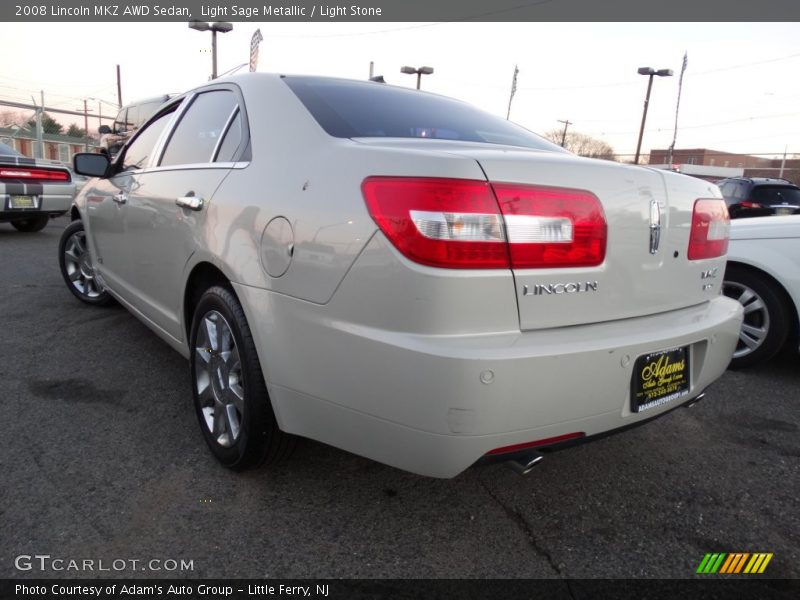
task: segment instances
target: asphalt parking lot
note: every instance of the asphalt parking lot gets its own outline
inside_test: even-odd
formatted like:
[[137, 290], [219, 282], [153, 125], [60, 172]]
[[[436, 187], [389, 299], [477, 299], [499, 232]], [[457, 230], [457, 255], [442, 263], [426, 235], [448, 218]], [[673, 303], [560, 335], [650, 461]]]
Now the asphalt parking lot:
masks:
[[764, 368], [727, 373], [695, 408], [678, 410], [644, 427], [549, 456], [525, 479], [502, 465], [471, 469], [450, 481], [419, 477], [310, 441], [302, 441], [292, 459], [272, 469], [236, 474], [219, 467], [201, 440], [192, 406], [187, 362], [119, 306], [96, 308], [82, 305], [66, 289], [57, 270], [57, 243], [67, 219], [60, 218], [39, 234], [20, 234], [7, 224], [0, 225], [0, 312], [3, 324], [0, 351], [0, 419], [6, 426], [0, 444], [0, 577], [63, 576], [63, 572], [15, 569], [15, 556], [41, 554], [68, 559], [191, 560], [192, 571], [139, 572], [130, 568], [110, 575], [202, 577], [551, 578], [690, 578], [707, 552], [774, 552], [767, 576], [800, 578], [800, 434], [800, 356], [789, 351]]

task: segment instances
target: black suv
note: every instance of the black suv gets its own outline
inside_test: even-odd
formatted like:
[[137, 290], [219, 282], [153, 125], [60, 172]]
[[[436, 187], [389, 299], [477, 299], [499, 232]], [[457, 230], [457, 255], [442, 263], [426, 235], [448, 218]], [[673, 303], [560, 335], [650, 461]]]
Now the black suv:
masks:
[[728, 207], [731, 218], [739, 218], [775, 215], [800, 214], [800, 188], [787, 180], [774, 178], [741, 177], [723, 179], [718, 183]]

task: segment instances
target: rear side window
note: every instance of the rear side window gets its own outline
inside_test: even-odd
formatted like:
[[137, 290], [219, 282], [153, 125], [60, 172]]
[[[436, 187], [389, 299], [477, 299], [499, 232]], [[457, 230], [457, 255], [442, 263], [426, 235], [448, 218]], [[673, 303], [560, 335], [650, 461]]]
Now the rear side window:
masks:
[[760, 204], [769, 206], [781, 204], [800, 205], [800, 189], [788, 186], [776, 186], [765, 185], [755, 187], [752, 191], [751, 196], [751, 200]]
[[242, 119], [241, 112], [237, 111], [222, 141], [214, 162], [231, 162], [236, 158], [242, 139]]
[[374, 137], [425, 138], [493, 143], [564, 152], [562, 148], [510, 122], [453, 99], [372, 82], [363, 82], [307, 77], [285, 77], [283, 80], [297, 96], [324, 130], [332, 136], [341, 138]]
[[743, 200], [746, 194], [745, 186], [742, 182], [734, 181], [727, 181], [720, 188], [723, 195], [726, 199], [733, 200]]
[[226, 90], [214, 90], [198, 95], [179, 122], [168, 143], [160, 166], [205, 163], [210, 163], [227, 121], [237, 104], [233, 92]]

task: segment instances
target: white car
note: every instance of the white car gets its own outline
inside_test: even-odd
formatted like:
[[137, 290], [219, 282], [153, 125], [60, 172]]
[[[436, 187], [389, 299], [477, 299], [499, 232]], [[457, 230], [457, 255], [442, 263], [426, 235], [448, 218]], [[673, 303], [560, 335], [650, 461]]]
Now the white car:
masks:
[[283, 456], [295, 433], [416, 473], [450, 478], [480, 460], [512, 460], [524, 470], [541, 459], [540, 451], [637, 424], [696, 399], [725, 371], [738, 339], [742, 306], [720, 294], [730, 222], [717, 186], [682, 175], [578, 157], [509, 122], [447, 97], [375, 83], [313, 77], [248, 74], [220, 79], [169, 101], [138, 131], [113, 163], [101, 154], [78, 154], [74, 170], [95, 177], [81, 191], [61, 243], [61, 269], [68, 287], [77, 298], [94, 305], [115, 298], [190, 361], [196, 411], [204, 438], [219, 461], [236, 470]]
[[747, 367], [761, 363], [772, 357], [789, 341], [797, 344], [800, 319], [800, 215], [757, 217], [732, 221], [728, 259], [723, 288], [724, 294], [740, 302], [744, 306], [745, 315], [739, 341], [731, 365], [735, 368]]

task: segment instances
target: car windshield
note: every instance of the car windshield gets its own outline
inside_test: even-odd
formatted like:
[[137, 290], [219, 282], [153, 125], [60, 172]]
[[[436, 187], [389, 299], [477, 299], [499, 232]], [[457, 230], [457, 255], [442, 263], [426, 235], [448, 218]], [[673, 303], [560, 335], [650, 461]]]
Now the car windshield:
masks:
[[758, 186], [753, 189], [751, 193], [751, 201], [770, 206], [780, 204], [800, 205], [800, 188], [793, 187], [785, 185], [777, 185], [773, 186], [767, 185], [765, 186]]
[[503, 144], [545, 150], [564, 152], [562, 148], [519, 126], [459, 101], [445, 97], [373, 82], [364, 82], [296, 76], [288, 76], [283, 79], [327, 133], [339, 138], [376, 137], [424, 138]]

